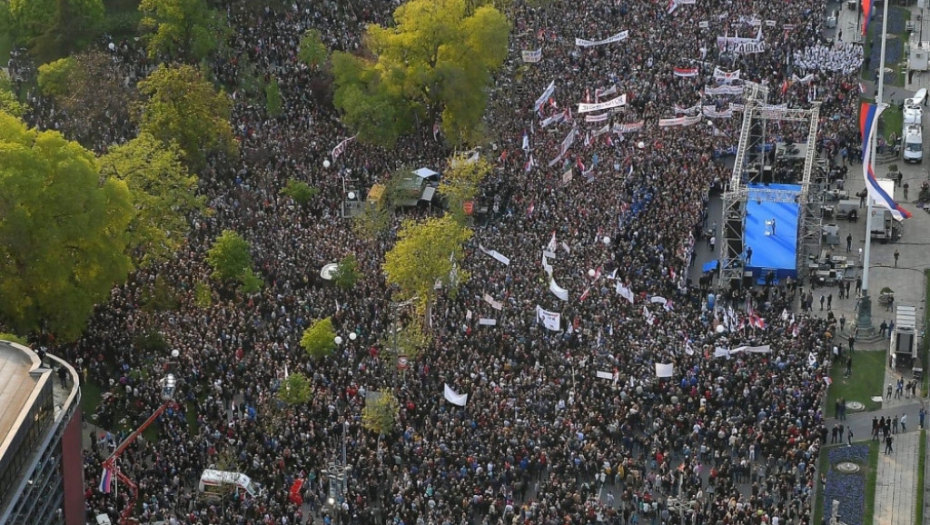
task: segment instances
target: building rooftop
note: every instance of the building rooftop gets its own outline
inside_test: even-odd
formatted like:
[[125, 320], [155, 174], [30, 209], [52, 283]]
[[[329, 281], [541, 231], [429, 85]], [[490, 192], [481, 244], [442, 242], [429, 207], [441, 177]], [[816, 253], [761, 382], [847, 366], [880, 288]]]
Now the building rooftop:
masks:
[[41, 364], [37, 355], [26, 347], [0, 340], [0, 454], [7, 448], [7, 439], [12, 439], [12, 430], [19, 425], [18, 421], [23, 413], [24, 409], [36, 390], [41, 388], [40, 380], [44, 374], [51, 374], [51, 369], [40, 369]]

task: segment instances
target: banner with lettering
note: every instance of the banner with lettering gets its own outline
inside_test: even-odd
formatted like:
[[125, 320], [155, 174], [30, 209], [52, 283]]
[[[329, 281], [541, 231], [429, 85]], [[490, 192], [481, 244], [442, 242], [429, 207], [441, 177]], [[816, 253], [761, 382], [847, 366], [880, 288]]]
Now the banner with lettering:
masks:
[[579, 38], [576, 38], [575, 42], [576, 46], [583, 47], [589, 47], [603, 45], [622, 41], [628, 38], [629, 34], [629, 30], [625, 30], [605, 39], [593, 41]]
[[609, 117], [609, 112], [595, 115], [588, 115], [585, 117], [585, 121], [590, 123], [594, 123], [606, 121]]
[[626, 95], [624, 94], [605, 102], [591, 104], [585, 103], [580, 103], [578, 111], [580, 113], [586, 113], [598, 111], [624, 106], [626, 103]]
[[542, 48], [534, 51], [522, 51], [522, 58], [525, 63], [537, 63], [541, 60], [542, 54]]
[[706, 95], [712, 96], [717, 95], [742, 95], [744, 90], [743, 86], [724, 85], [716, 87], [707, 86], [704, 91]]
[[640, 121], [632, 123], [625, 123], [615, 124], [613, 128], [613, 132], [622, 134], [635, 132], [641, 130], [644, 126], [644, 121]]
[[667, 119], [659, 119], [659, 127], [691, 126], [702, 120], [703, 115], [699, 114], [694, 116], [689, 116]]
[[733, 111], [729, 109], [722, 111], [718, 111], [712, 106], [705, 106], [703, 109], [703, 113], [705, 117], [712, 118], [731, 118], [733, 115]]

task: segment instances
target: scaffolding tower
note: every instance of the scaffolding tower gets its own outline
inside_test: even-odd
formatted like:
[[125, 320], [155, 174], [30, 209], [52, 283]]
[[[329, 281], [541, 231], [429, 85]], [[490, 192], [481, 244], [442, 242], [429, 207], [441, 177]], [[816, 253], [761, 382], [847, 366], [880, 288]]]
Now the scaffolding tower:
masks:
[[[824, 168], [824, 159], [817, 159], [817, 137], [820, 103], [815, 101], [810, 109], [791, 109], [767, 104], [768, 87], [748, 82], [744, 86], [744, 115], [732, 175], [723, 195], [722, 223], [719, 282], [720, 286], [739, 286], [743, 282], [744, 266], [746, 207], [748, 200], [779, 202], [797, 202], [799, 206], [797, 265], [799, 271], [804, 267], [808, 254], [820, 252], [821, 231], [820, 192], [817, 185], [811, 186], [811, 175], [815, 168]], [[794, 191], [749, 187], [749, 174], [751, 165], [761, 156], [764, 165], [767, 148], [767, 125], [769, 121], [807, 122], [809, 125], [799, 194]]]

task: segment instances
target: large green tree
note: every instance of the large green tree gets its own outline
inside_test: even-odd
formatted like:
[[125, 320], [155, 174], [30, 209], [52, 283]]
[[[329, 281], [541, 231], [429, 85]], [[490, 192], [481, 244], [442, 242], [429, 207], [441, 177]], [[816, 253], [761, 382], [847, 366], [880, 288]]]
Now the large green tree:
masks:
[[224, 29], [218, 14], [207, 6], [206, 0], [142, 0], [138, 9], [145, 15], [140, 25], [149, 32], [147, 36], [147, 47], [150, 58], [165, 57], [171, 59], [198, 62], [218, 47]]
[[302, 36], [299, 42], [298, 57], [301, 61], [314, 70], [322, 66], [329, 59], [329, 51], [322, 41], [322, 36], [319, 30], [315, 29], [308, 29]]
[[217, 92], [196, 68], [186, 65], [172, 67], [161, 65], [138, 84], [139, 92], [147, 98], [136, 113], [141, 131], [150, 134], [166, 144], [175, 143], [183, 153], [183, 159], [190, 168], [196, 171], [205, 164], [207, 153], [222, 152], [229, 155], [236, 154], [236, 145], [230, 123], [231, 101], [223, 92]]
[[21, 117], [25, 112], [25, 106], [19, 102], [9, 77], [4, 71], [0, 70], [0, 112], [4, 112], [17, 117]]
[[9, 20], [11, 24], [10, 30], [18, 37], [26, 39], [41, 37], [42, 52], [61, 55], [71, 50], [77, 45], [79, 38], [94, 34], [103, 18], [105, 9], [102, 0], [10, 0], [8, 4]]
[[394, 11], [395, 26], [385, 28], [375, 25], [368, 26], [366, 42], [375, 59], [371, 60], [341, 52], [334, 53], [332, 59], [336, 87], [334, 101], [343, 114], [345, 123], [358, 131], [361, 140], [389, 146], [403, 133], [410, 131], [417, 122], [422, 126], [431, 126], [441, 118], [443, 132], [455, 143], [474, 141], [481, 135], [481, 120], [486, 104], [486, 89], [491, 73], [503, 63], [508, 51], [509, 23], [499, 11], [489, 4], [470, 9], [464, 0], [408, 0]]
[[311, 358], [318, 359], [330, 355], [337, 346], [335, 342], [336, 334], [331, 318], [325, 318], [316, 321], [303, 332], [300, 344]]
[[475, 200], [481, 183], [493, 167], [486, 159], [480, 157], [473, 159], [464, 154], [457, 154], [450, 159], [448, 167], [440, 182], [439, 191], [447, 200], [450, 213], [460, 221], [464, 221], [466, 217], [464, 210], [464, 203]]
[[125, 181], [130, 189], [135, 215], [130, 226], [130, 245], [131, 253], [141, 265], [169, 258], [181, 247], [189, 230], [188, 214], [203, 207], [203, 198], [196, 195], [198, 179], [190, 174], [180, 159], [180, 150], [172, 143], [165, 145], [147, 133], [142, 133], [130, 142], [113, 148], [100, 159], [101, 175]]
[[[472, 236], [472, 231], [448, 214], [440, 218], [431, 218], [418, 222], [410, 220], [404, 222], [398, 234], [398, 240], [394, 247], [386, 253], [383, 268], [389, 283], [398, 287], [403, 298], [417, 296], [421, 307], [428, 307], [436, 292], [436, 281], [446, 285], [462, 283], [468, 278], [464, 271], [458, 268], [455, 277], [456, 283], [452, 283], [453, 263], [461, 260], [464, 254], [463, 244]], [[427, 313], [425, 308], [421, 312]]]
[[124, 81], [124, 77], [108, 53], [98, 50], [92, 50], [41, 65], [38, 70], [38, 85], [45, 95], [53, 98], [59, 106], [73, 115], [80, 115], [83, 121], [88, 122], [90, 127], [109, 126], [113, 122], [124, 121], [129, 118], [130, 106], [137, 96], [135, 85], [127, 85]]
[[134, 215], [129, 188], [123, 180], [101, 177], [93, 154], [56, 132], [29, 129], [15, 117], [0, 112], [0, 299], [0, 318], [21, 334], [43, 327], [66, 340], [78, 337], [96, 303], [106, 300], [112, 287], [124, 281], [131, 267], [131, 260], [125, 253], [129, 239], [127, 228]]
[[243, 286], [243, 290], [249, 293], [257, 291], [261, 286], [261, 281], [252, 268], [252, 261], [249, 242], [233, 230], [226, 230], [216, 239], [207, 253], [207, 261], [213, 270], [212, 277], [220, 281], [234, 281], [239, 283]]

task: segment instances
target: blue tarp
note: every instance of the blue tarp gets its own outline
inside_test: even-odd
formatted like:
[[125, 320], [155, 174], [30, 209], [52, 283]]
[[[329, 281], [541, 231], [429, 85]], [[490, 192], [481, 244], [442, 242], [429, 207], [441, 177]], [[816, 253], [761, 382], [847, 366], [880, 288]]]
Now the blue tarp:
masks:
[[714, 260], [704, 264], [702, 267], [702, 271], [705, 272], [709, 272], [717, 269], [719, 262], [718, 260]]

